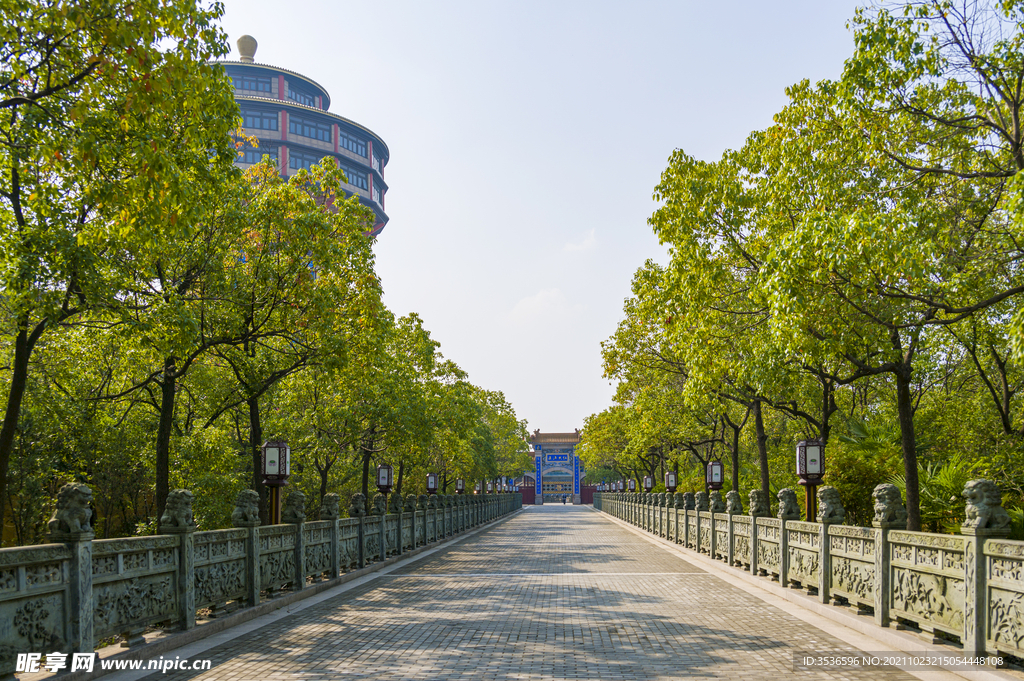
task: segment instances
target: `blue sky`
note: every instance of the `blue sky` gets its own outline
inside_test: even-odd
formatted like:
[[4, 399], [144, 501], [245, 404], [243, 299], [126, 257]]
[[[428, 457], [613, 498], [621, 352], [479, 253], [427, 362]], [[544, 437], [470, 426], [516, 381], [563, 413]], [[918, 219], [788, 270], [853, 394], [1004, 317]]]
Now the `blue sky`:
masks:
[[445, 355], [466, 370], [475, 384], [503, 392], [532, 430], [563, 431], [581, 427], [585, 417], [610, 405], [613, 388], [602, 376], [599, 344], [615, 331], [634, 271], [648, 259], [667, 260], [646, 221], [657, 207], [651, 194], [674, 148], [709, 161], [740, 145], [751, 131], [767, 127], [786, 100], [784, 88], [799, 81], [837, 77], [854, 44], [846, 25], [858, 3], [844, 0], [677, 2], [527, 1], [315, 1], [225, 0], [224, 27], [232, 43], [242, 34], [254, 35], [260, 45], [255, 60], [296, 71], [321, 83], [332, 95], [331, 111], [371, 128], [387, 142], [392, 157], [385, 171], [389, 222], [375, 247], [387, 305], [397, 314], [419, 312]]

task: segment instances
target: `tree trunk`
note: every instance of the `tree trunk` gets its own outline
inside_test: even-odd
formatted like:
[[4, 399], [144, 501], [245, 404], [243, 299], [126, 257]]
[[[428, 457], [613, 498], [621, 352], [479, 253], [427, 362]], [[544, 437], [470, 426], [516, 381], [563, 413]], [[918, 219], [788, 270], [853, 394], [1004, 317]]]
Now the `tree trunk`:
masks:
[[261, 473], [262, 459], [263, 432], [258, 397], [251, 397], [246, 400], [249, 411], [250, 431], [250, 449], [253, 465], [253, 473], [252, 488], [259, 496], [259, 509], [261, 524], [266, 525], [270, 522], [269, 496], [267, 486], [263, 484], [263, 478]]
[[45, 325], [45, 321], [40, 323], [33, 331], [32, 336], [28, 334], [28, 319], [23, 317], [19, 324], [19, 331], [15, 339], [15, 350], [6, 410], [0, 434], [0, 531], [4, 527], [5, 513], [7, 501], [7, 481], [11, 456], [22, 403], [27, 384], [27, 377], [31, 352]]
[[395, 489], [395, 493], [402, 494], [402, 487], [404, 471], [404, 460], [400, 460], [397, 482]]
[[760, 400], [755, 400], [753, 406], [754, 411], [755, 431], [760, 473], [761, 489], [765, 496], [770, 498], [770, 481], [767, 450], [766, 443], [767, 437], [764, 426], [762, 411], [762, 404]]
[[155, 483], [156, 520], [162, 516], [169, 491], [170, 444], [176, 395], [176, 360], [173, 356], [165, 357], [162, 378], [159, 383], [161, 390], [161, 401], [156, 446]]
[[822, 409], [821, 426], [819, 435], [821, 440], [827, 444], [831, 432], [830, 418], [831, 414], [836, 410], [834, 392], [834, 383], [829, 379], [823, 380], [822, 399]]
[[919, 493], [919, 484], [916, 445], [913, 417], [913, 403], [911, 393], [911, 367], [904, 365], [896, 373], [898, 419], [901, 432], [901, 442], [904, 464], [906, 487], [907, 530], [912, 531], [921, 531], [921, 523]]
[[362, 452], [362, 472], [361, 489], [365, 499], [369, 504], [369, 471], [372, 454], [372, 450], [368, 449], [364, 445], [361, 446]]

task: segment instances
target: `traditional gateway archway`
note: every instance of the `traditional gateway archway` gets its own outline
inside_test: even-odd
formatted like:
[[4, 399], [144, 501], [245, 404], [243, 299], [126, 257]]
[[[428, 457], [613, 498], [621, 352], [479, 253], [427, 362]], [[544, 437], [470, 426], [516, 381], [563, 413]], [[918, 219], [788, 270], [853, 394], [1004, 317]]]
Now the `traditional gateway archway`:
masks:
[[580, 441], [579, 430], [569, 433], [542, 433], [537, 429], [529, 439], [533, 450], [535, 463], [534, 477], [535, 481], [535, 504], [550, 503], [561, 503], [563, 496], [567, 496], [577, 505], [581, 503], [580, 481], [583, 476], [583, 469], [575, 450]]

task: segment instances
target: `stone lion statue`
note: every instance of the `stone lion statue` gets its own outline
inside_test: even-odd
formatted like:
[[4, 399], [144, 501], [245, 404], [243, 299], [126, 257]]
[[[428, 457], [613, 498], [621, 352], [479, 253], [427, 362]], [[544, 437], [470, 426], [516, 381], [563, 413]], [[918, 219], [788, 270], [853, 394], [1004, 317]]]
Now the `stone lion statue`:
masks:
[[49, 533], [91, 533], [92, 529], [90, 523], [92, 512], [90, 505], [92, 501], [92, 490], [86, 485], [79, 483], [67, 483], [58, 491], [57, 506], [53, 516], [48, 523]]
[[351, 497], [349, 509], [349, 516], [354, 518], [366, 516], [366, 509], [365, 496], [361, 493], [356, 493]]
[[695, 510], [695, 497], [694, 493], [688, 492], [683, 493], [683, 504], [682, 508], [685, 510]]
[[720, 490], [713, 490], [709, 496], [709, 510], [713, 513], [724, 513], [726, 510], [726, 505]]
[[817, 492], [818, 508], [816, 520], [821, 523], [841, 524], [845, 518], [845, 511], [840, 498], [838, 490], [834, 487], [829, 485], [825, 485], [820, 487]]
[[705, 492], [697, 492], [695, 495], [695, 503], [694, 510], [701, 512], [705, 512], [709, 510], [709, 495]]
[[337, 493], [327, 493], [323, 498], [319, 514], [319, 519], [332, 521], [340, 518], [340, 499]]
[[404, 511], [408, 513], [415, 512], [416, 508], [416, 494], [407, 494], [404, 500]]
[[428, 509], [428, 495], [419, 495], [417, 498], [417, 510], [424, 511]]
[[749, 515], [753, 517], [767, 517], [771, 515], [770, 505], [768, 496], [762, 489], [755, 489], [750, 491], [748, 496], [749, 500]]
[[742, 515], [743, 513], [742, 498], [739, 492], [735, 490], [731, 490], [726, 495], [726, 510], [725, 512], [731, 515]]
[[903, 505], [899, 489], [891, 483], [883, 483], [876, 486], [871, 494], [874, 500], [874, 523], [906, 527], [907, 513]]
[[192, 506], [194, 495], [189, 490], [178, 489], [169, 492], [166, 502], [164, 511], [159, 521], [159, 527], [161, 532], [167, 529], [186, 529], [195, 528]]
[[295, 524], [304, 522], [306, 517], [305, 512], [306, 496], [301, 490], [293, 489], [287, 495], [284, 501], [281, 514], [282, 523], [289, 524]]
[[1001, 493], [998, 487], [993, 481], [985, 479], [977, 479], [967, 482], [963, 491], [963, 495], [967, 501], [965, 527], [980, 529], [1004, 530], [1010, 527], [1010, 517], [1001, 505]]
[[388, 500], [388, 512], [392, 514], [399, 514], [402, 512], [403, 502], [401, 495], [397, 494], [392, 494]]
[[380, 516], [385, 515], [387, 511], [386, 504], [386, 499], [382, 494], [378, 493], [373, 496], [372, 505], [367, 515], [373, 515]]
[[232, 513], [232, 524], [236, 527], [245, 527], [258, 526], [260, 523], [259, 510], [259, 497], [256, 491], [248, 489], [240, 491], [236, 499], [235, 507]]
[[800, 509], [795, 491], [790, 488], [783, 488], [778, 492], [779, 508], [777, 516], [780, 520], [799, 520], [801, 515]]

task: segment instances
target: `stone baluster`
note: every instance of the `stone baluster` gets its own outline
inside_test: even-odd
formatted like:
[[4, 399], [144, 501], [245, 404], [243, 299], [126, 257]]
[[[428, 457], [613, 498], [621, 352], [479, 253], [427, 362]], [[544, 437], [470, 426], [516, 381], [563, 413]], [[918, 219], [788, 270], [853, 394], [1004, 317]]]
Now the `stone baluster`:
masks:
[[833, 486], [820, 486], [817, 491], [818, 511], [816, 519], [820, 525], [818, 598], [823, 603], [828, 603], [830, 599], [831, 565], [831, 545], [828, 529], [830, 524], [841, 524], [845, 519], [845, 511], [837, 490]]
[[768, 496], [762, 489], [750, 490], [749, 497], [749, 515], [751, 519], [750, 542], [750, 570], [752, 575], [758, 575], [760, 571], [758, 564], [758, 551], [757, 518], [762, 517], [770, 517], [771, 513]]
[[178, 567], [176, 577], [176, 587], [178, 598], [178, 625], [183, 631], [195, 628], [195, 603], [194, 572], [195, 568], [193, 539], [196, 528], [192, 508], [194, 496], [191, 492], [183, 489], [170, 491], [166, 500], [164, 512], [158, 523], [158, 533], [178, 536]]
[[779, 508], [777, 516], [780, 520], [779, 584], [783, 586], [788, 586], [788, 572], [789, 562], [787, 521], [792, 521], [800, 520], [801, 515], [795, 492], [790, 488], [784, 488], [778, 492]]
[[289, 524], [294, 526], [294, 577], [292, 585], [292, 591], [298, 591], [305, 588], [306, 575], [305, 564], [305, 536], [304, 529], [306, 496], [301, 490], [291, 489], [285, 499], [281, 515], [282, 524]]
[[891, 587], [890, 565], [891, 555], [888, 535], [890, 530], [906, 530], [907, 516], [899, 490], [895, 485], [884, 483], [876, 486], [873, 491], [874, 505], [874, 516], [872, 524], [876, 531], [875, 561], [874, 617], [876, 625], [888, 627], [890, 622], [888, 597]]
[[337, 493], [329, 493], [324, 496], [320, 509], [319, 520], [331, 522], [329, 533], [331, 558], [330, 563], [330, 579], [338, 578], [341, 569], [340, 554], [340, 530], [339, 526], [340, 518], [340, 499]]
[[245, 566], [246, 600], [251, 607], [260, 603], [260, 556], [259, 533], [260, 522], [259, 513], [259, 497], [256, 491], [246, 489], [239, 492], [232, 514], [232, 523], [234, 527], [245, 528], [247, 532], [245, 539]]
[[743, 515], [742, 499], [740, 493], [735, 490], [731, 490], [726, 495], [726, 507], [725, 511], [729, 516], [727, 536], [728, 537], [727, 560], [727, 564], [731, 566], [734, 564], [735, 558], [734, 546], [735, 542], [733, 515]]
[[90, 525], [92, 492], [88, 485], [70, 483], [63, 486], [58, 494], [57, 507], [48, 525], [50, 543], [65, 543], [70, 551], [69, 578], [69, 606], [67, 612], [70, 618], [68, 630], [69, 640], [69, 652], [92, 653], [94, 649], [93, 630], [94, 607], [92, 577], [93, 573], [92, 556], [92, 544], [94, 533]]
[[987, 584], [987, 566], [984, 552], [986, 539], [994, 537], [999, 538], [1008, 536], [1010, 531], [1010, 517], [1002, 506], [1001, 493], [997, 485], [992, 480], [976, 479], [968, 482], [962, 492], [967, 502], [964, 523], [961, 527], [961, 534], [966, 537], [964, 560], [965, 566], [965, 588], [963, 653], [968, 656], [985, 656], [985, 645], [988, 637], [986, 631], [990, 606]]
[[365, 496], [360, 493], [356, 493], [351, 498], [349, 510], [349, 517], [358, 519], [357, 532], [357, 569], [365, 568], [366, 562], [364, 543], [366, 504]]

